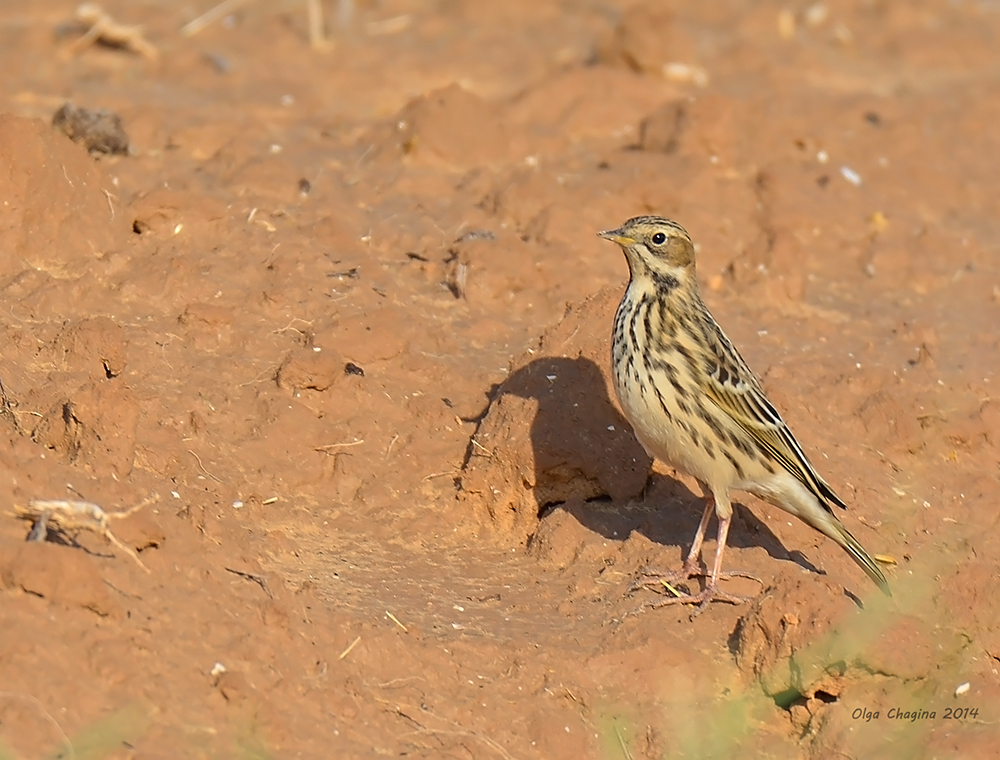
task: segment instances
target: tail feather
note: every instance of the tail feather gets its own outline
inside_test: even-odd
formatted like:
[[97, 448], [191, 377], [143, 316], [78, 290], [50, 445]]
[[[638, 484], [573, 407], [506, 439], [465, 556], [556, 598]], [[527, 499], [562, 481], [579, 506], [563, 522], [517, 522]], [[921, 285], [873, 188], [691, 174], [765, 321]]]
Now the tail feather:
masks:
[[891, 596], [891, 592], [886, 578], [878, 564], [844, 526], [838, 523], [838, 531], [843, 539], [841, 544], [849, 555], [864, 571], [886, 596]]
[[[761, 484], [750, 484], [747, 490], [795, 516], [830, 538], [843, 548], [885, 595], [891, 596], [888, 582], [879, 565], [842, 524], [828, 503], [818, 498], [814, 492], [807, 490], [805, 484], [786, 471]], [[743, 483], [738, 487], [748, 487]], [[717, 503], [720, 497], [716, 494]]]

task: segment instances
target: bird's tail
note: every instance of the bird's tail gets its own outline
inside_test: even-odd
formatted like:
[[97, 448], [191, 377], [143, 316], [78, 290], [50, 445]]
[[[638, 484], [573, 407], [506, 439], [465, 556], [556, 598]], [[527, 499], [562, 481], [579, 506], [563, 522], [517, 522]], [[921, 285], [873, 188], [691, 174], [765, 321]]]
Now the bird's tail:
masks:
[[787, 474], [776, 478], [768, 484], [768, 488], [762, 488], [757, 495], [787, 511], [830, 538], [844, 549], [886, 596], [891, 596], [888, 582], [879, 565], [839, 520], [827, 502], [820, 499], [817, 492], [807, 493], [802, 480]]
[[833, 537], [845, 550], [850, 556], [864, 571], [886, 596], [891, 596], [891, 592], [886, 578], [878, 564], [843, 525], [836, 521], [835, 525], [840, 541], [837, 536]]

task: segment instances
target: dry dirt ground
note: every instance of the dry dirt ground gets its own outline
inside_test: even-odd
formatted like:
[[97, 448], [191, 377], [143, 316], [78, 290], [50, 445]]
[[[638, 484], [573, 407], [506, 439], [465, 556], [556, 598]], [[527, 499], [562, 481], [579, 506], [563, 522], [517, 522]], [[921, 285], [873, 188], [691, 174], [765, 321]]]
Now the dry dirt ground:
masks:
[[[1000, 434], [1000, 5], [992, 1], [682, 2], [408, 0], [324, 1], [328, 45], [311, 47], [307, 3], [246, 1], [187, 36], [181, 28], [214, 6], [212, 0], [107, 0], [102, 9], [118, 24], [142, 25], [145, 45], [75, 44], [86, 30], [72, 2], [5, 0], [0, 9], [0, 595], [0, 758], [667, 758], [994, 757], [1000, 733], [1000, 600], [997, 595]], [[762, 577], [730, 586], [757, 597], [750, 605], [630, 612], [656, 594], [627, 591], [643, 567], [679, 565], [702, 510], [697, 484], [644, 456], [607, 393], [610, 319], [628, 274], [621, 253], [594, 233], [650, 211], [680, 220], [698, 241], [704, 295], [822, 471], [850, 504], [845, 523], [885, 565], [895, 596], [886, 601], [832, 542], [749, 496], [740, 496], [726, 564]], [[92, 154], [49, 124], [64, 102], [118, 113], [131, 144], [127, 155]], [[36, 499], [91, 501], [113, 516], [105, 523], [118, 542], [54, 513], [46, 541], [25, 541], [33, 524], [19, 515]]]

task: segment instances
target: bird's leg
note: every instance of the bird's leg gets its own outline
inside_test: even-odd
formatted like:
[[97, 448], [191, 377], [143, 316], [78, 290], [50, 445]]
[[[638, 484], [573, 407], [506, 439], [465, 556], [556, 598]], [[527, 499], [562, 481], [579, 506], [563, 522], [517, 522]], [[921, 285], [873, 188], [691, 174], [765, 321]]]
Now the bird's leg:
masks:
[[[711, 573], [704, 573], [696, 566], [708, 521], [716, 503], [714, 497], [709, 497], [707, 507], [695, 536], [694, 542], [682, 569], [674, 573], [653, 573], [649, 571], [644, 572], [644, 579], [634, 584], [631, 590], [644, 586], [655, 587], [661, 591], [665, 589], [674, 595], [657, 602], [644, 605], [655, 608], [672, 604], [693, 604], [698, 606], [693, 616], [700, 614], [710, 601], [720, 601], [736, 604], [747, 602], [750, 598], [727, 593], [718, 588], [719, 579], [733, 577], [745, 577], [763, 583], [753, 575], [740, 571], [721, 571], [722, 561], [728, 538], [728, 534], [732, 519], [731, 509], [725, 511], [730, 514], [720, 514], [716, 548]], [[708, 582], [703, 590], [694, 594], [681, 592], [674, 588], [672, 582], [696, 576], [708, 576]]]
[[743, 603], [749, 601], [750, 597], [737, 596], [718, 590], [718, 584], [720, 577], [745, 577], [760, 581], [753, 576], [740, 571], [721, 572], [722, 559], [727, 542], [732, 517], [730, 515], [724, 518], [720, 516], [716, 551], [711, 574], [708, 583], [701, 593], [693, 597], [701, 597], [699, 604], [699, 611], [706, 606], [708, 602], [715, 600], [724, 601], [735, 604]]
[[731, 514], [724, 517], [720, 516], [716, 551], [711, 572], [708, 583], [703, 590], [696, 594], [685, 594], [677, 595], [649, 605], [653, 608], [674, 604], [693, 604], [698, 606], [693, 616], [698, 615], [712, 601], [721, 601], [733, 604], [740, 604], [750, 601], [750, 597], [739, 596], [722, 591], [718, 587], [719, 578], [736, 576], [750, 578], [759, 582], [760, 580], [751, 575], [739, 571], [721, 572], [722, 559], [726, 545], [731, 519]]
[[715, 508], [715, 499], [706, 488], [708, 494], [706, 506], [688, 554], [681, 569], [674, 571], [661, 571], [647, 567], [642, 572], [642, 578], [636, 581], [629, 590], [631, 592], [645, 586], [668, 587], [675, 583], [692, 577], [705, 575], [698, 564], [702, 546], [707, 527]]
[[[721, 568], [722, 554], [727, 544], [728, 534], [732, 516], [719, 519], [718, 543], [712, 571], [710, 578], [710, 585], [716, 583], [719, 579], [726, 578], [740, 577], [749, 579], [755, 581], [763, 586], [763, 581], [757, 577], [745, 571], [736, 570], [722, 571]], [[706, 575], [704, 572], [699, 575]]]
[[704, 539], [709, 521], [715, 510], [715, 497], [709, 494], [706, 501], [706, 506], [692, 543], [690, 550], [680, 571], [684, 578], [689, 578], [701, 573], [698, 563]]

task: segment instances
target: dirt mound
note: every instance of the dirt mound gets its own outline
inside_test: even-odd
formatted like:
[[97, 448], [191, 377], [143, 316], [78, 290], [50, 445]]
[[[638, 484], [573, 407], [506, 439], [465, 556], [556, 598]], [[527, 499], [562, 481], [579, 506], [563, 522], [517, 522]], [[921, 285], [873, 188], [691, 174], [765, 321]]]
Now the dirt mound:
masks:
[[388, 158], [392, 158], [391, 147], [416, 165], [436, 165], [444, 168], [463, 169], [477, 166], [496, 164], [507, 158], [508, 138], [498, 109], [456, 84], [419, 96], [404, 107], [394, 119], [389, 131], [395, 133], [385, 145], [375, 149], [388, 152]]
[[541, 516], [570, 501], [585, 502], [609, 499], [621, 505], [640, 494], [646, 484], [651, 460], [636, 440], [616, 405], [609, 382], [610, 328], [621, 291], [609, 287], [578, 305], [570, 306], [560, 323], [540, 338], [537, 344], [513, 362], [510, 376], [494, 390], [488, 411], [473, 436], [462, 478], [462, 490], [479, 510], [485, 510], [494, 526], [509, 540], [525, 543], [536, 533]]
[[83, 148], [73, 143], [63, 134], [41, 121], [3, 114], [0, 118], [0, 192], [4, 202], [0, 212], [0, 276], [8, 282], [23, 270], [23, 264], [56, 278], [79, 277], [97, 259], [102, 259], [123, 246], [127, 239], [127, 224], [113, 183]]

